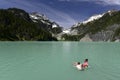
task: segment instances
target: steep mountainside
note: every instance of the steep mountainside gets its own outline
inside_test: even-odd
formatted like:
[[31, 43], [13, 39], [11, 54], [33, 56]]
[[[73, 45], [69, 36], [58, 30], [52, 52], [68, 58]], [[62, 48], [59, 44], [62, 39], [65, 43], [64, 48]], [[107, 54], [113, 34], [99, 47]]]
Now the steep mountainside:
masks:
[[[77, 39], [77, 40], [84, 41], [120, 41], [120, 11], [112, 10], [113, 11], [109, 11], [105, 13], [99, 15], [93, 16], [86, 21], [79, 23], [75, 25], [71, 28], [71, 32], [74, 31], [78, 32], [76, 33], [78, 34], [73, 36], [78, 38]], [[67, 37], [63, 37], [66, 41], [68, 37], [72, 35], [73, 34], [67, 34]]]
[[[33, 19], [31, 14], [31, 16], [26, 12], [23, 10], [15, 8], [11, 8], [7, 9], [0, 9], [0, 40], [5, 41], [23, 41], [25, 40], [32, 41], [30, 40], [34, 41], [32, 40], [37, 41], [45, 41], [58, 40], [51, 35], [54, 33], [54, 29], [53, 31], [52, 26], [56, 25], [55, 24], [51, 22], [47, 19], [43, 19], [45, 18], [43, 16], [39, 16], [34, 18]], [[42, 19], [44, 20], [41, 20]]]

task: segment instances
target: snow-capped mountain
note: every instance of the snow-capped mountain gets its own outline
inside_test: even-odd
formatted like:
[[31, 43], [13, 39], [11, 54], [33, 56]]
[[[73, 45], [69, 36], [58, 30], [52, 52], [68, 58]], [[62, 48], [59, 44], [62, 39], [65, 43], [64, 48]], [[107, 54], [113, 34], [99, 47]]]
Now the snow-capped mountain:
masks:
[[[116, 10], [112, 10], [105, 12], [105, 13], [92, 16], [86, 20], [82, 22], [80, 22], [72, 26], [71, 29], [69, 29], [64, 31], [62, 31], [68, 35], [65, 35], [63, 39], [66, 40], [72, 40], [87, 41], [118, 41], [116, 42], [120, 41], [120, 11]], [[76, 32], [78, 34], [72, 34]]]
[[[45, 16], [45, 15], [37, 13], [38, 12], [36, 12], [29, 14], [29, 15], [33, 22], [37, 23], [39, 27], [40, 27], [47, 30], [48, 31], [54, 34], [62, 32], [62, 27], [59, 26], [56, 22], [52, 21]], [[43, 26], [40, 26], [41, 25]]]
[[75, 29], [76, 28], [82, 24], [84, 24], [84, 25], [88, 23], [89, 22], [96, 20], [102, 17], [104, 14], [100, 14], [92, 16], [86, 20], [82, 22], [79, 22], [74, 25], [70, 28], [68, 29], [64, 29], [62, 32], [62, 34], [75, 35], [79, 34], [78, 33], [78, 31], [79, 30]]
[[[97, 20], [104, 16], [105, 13], [101, 14], [100, 14], [92, 16], [86, 20], [82, 22], [79, 22], [75, 24], [70, 28], [72, 29], [67, 29], [63, 31], [63, 33], [70, 34], [71, 32], [74, 33], [78, 33], [75, 31], [78, 31], [74, 28], [78, 28], [77, 27], [82, 25], [80, 24], [86, 25], [86, 24], [95, 20]], [[73, 34], [72, 33], [72, 35], [73, 35]]]
[[55, 28], [60, 26], [56, 23], [49, 20], [44, 14], [40, 14], [36, 12], [33, 13], [32, 14], [31, 12], [30, 17], [33, 21], [34, 22], [40, 22], [40, 21], [45, 24], [50, 25], [51, 25], [52, 28]]
[[51, 22], [50, 21], [45, 15], [37, 13], [38, 12], [34, 12], [30, 14], [29, 13], [30, 18], [34, 21], [32, 22], [37, 22], [41, 21], [43, 23], [50, 25]]
[[[119, 25], [120, 21], [119, 23], [120, 20], [119, 19], [120, 11], [110, 10], [105, 13], [91, 16], [91, 17], [86, 20], [82, 22], [79, 22], [71, 27], [72, 28], [66, 29], [64, 29], [62, 30], [57, 23], [50, 21], [45, 15], [37, 14], [39, 13], [30, 14], [31, 19], [36, 23], [44, 25], [42, 27], [44, 28], [53, 34], [53, 36], [54, 36], [59, 40], [74, 40], [78, 41], [76, 40], [85, 41], [117, 41], [115, 40], [120, 41], [120, 38], [118, 33], [120, 28], [119, 29], [120, 23]], [[116, 20], [117, 18], [117, 22]]]
[[[73, 25], [72, 28], [74, 28], [81, 25], [81, 24], [85, 24], [84, 25], [95, 20], [97, 20], [104, 16], [105, 13], [102, 14], [94, 15], [89, 18], [88, 19], [83, 21], [84, 22], [79, 22]], [[112, 12], [110, 11], [109, 11], [110, 13]]]
[[106, 14], [109, 14], [111, 17], [112, 13], [118, 12], [118, 10], [110, 10], [106, 12], [101, 14], [97, 14], [92, 16], [86, 20], [82, 21], [84, 22], [79, 22], [72, 26], [72, 28], [74, 28], [81, 25], [81, 24], [85, 25], [90, 22], [97, 20], [101, 18]]
[[[52, 21], [45, 16], [45, 15], [37, 13], [32, 13], [30, 14], [23, 10], [15, 8], [11, 8], [7, 9], [2, 9], [0, 10], [1, 14], [0, 15], [2, 19], [0, 22], [1, 22], [1, 33], [3, 34], [0, 34], [1, 37], [0, 40], [4, 41], [5, 40], [18, 41], [18, 40], [22, 41], [27, 40], [35, 40], [39, 41], [56, 40], [75, 41], [111, 41], [120, 42], [120, 11], [114, 10], [107, 11], [106, 13], [101, 14], [92, 16], [86, 20], [82, 22], [80, 22], [74, 25], [70, 28], [68, 29], [64, 29], [57, 24], [57, 23]], [[6, 17], [7, 19], [9, 21], [6, 21]], [[6, 16], [3, 16], [4, 15]], [[19, 24], [21, 25], [18, 25]], [[8, 34], [10, 35], [7, 35]]]
[[101, 14], [97, 14], [90, 17], [86, 20], [82, 21], [84, 22], [79, 22], [73, 25], [72, 27], [80, 26], [81, 24], [85, 24], [84, 25], [95, 20], [97, 20], [101, 18], [106, 14], [108, 13], [111, 17], [112, 13], [117, 12], [117, 10], [110, 10], [106, 12]]
[[106, 13], [94, 15], [89, 18], [81, 23], [86, 24], [89, 22], [100, 19], [102, 17], [107, 13], [109, 13], [109, 15], [110, 15], [118, 10], [110, 10], [106, 12]]

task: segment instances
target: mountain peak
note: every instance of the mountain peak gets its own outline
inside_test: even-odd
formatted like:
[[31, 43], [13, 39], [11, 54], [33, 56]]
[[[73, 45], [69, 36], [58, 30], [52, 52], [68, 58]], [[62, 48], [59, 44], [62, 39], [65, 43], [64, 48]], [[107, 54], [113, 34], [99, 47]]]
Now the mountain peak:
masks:
[[107, 12], [110, 16], [114, 13], [119, 11], [114, 9], [112, 10], [107, 11]]
[[112, 10], [108, 10], [107, 13], [111, 13], [119, 11], [115, 9], [114, 9]]

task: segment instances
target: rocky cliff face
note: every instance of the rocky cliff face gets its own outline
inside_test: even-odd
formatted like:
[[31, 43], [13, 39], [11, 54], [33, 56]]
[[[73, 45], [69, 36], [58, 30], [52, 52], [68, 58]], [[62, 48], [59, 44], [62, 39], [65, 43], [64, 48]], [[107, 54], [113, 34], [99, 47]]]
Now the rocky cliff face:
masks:
[[[90, 37], [93, 41], [116, 41], [120, 39], [116, 37], [116, 38], [114, 38], [115, 31], [120, 27], [120, 24], [114, 24], [114, 25], [109, 26], [106, 28], [106, 30], [102, 30], [94, 34], [89, 34]], [[115, 40], [114, 40], [115, 39]]]

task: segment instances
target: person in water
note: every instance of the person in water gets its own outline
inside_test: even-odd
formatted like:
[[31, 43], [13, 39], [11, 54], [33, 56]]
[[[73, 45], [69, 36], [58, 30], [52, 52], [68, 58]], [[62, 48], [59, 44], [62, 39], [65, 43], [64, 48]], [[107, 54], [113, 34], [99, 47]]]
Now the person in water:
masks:
[[85, 59], [83, 64], [82, 64], [79, 62], [75, 62], [73, 65], [79, 70], [83, 70], [88, 67], [88, 59]]
[[88, 59], [85, 59], [83, 65], [82, 63], [82, 67], [83, 69], [88, 67]]
[[82, 68], [82, 64], [80, 62], [76, 62], [75, 64], [74, 62], [74, 66], [79, 70], [80, 70], [84, 69]]

